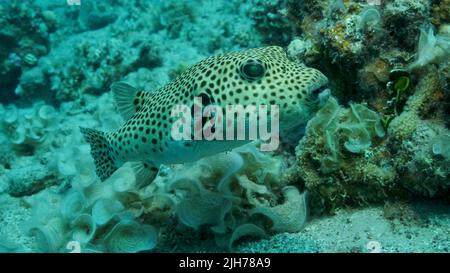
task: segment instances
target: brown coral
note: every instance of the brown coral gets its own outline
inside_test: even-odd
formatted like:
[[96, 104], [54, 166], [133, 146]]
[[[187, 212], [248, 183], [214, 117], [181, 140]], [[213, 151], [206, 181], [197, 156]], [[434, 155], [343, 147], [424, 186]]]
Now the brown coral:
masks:
[[[338, 131], [331, 135], [327, 135], [325, 130], [319, 129], [324, 125], [317, 121], [318, 115], [309, 122], [306, 135], [300, 142], [296, 150], [297, 159], [295, 165], [289, 169], [284, 178], [291, 183], [299, 183], [311, 193], [310, 206], [312, 214], [332, 213], [340, 207], [353, 206], [362, 206], [373, 203], [382, 203], [386, 201], [407, 200], [414, 196], [429, 197], [443, 196], [447, 192], [450, 186], [450, 178], [449, 159], [432, 153], [432, 147], [438, 136], [450, 135], [450, 131], [443, 125], [444, 110], [435, 110], [433, 115], [427, 120], [429, 109], [442, 109], [446, 107], [442, 99], [442, 91], [439, 75], [435, 67], [429, 67], [420, 72], [420, 78], [406, 104], [402, 113], [394, 119], [389, 127], [387, 137], [380, 139], [373, 138], [371, 146], [362, 153], [351, 153], [342, 148], [345, 141]], [[339, 156], [330, 155], [330, 142], [326, 139], [331, 137], [337, 139], [335, 148]], [[329, 123], [337, 121], [342, 123], [342, 118], [338, 113], [334, 120], [326, 119]], [[330, 167], [326, 171], [323, 167], [324, 162]], [[340, 113], [346, 113], [344, 108]]]
[[442, 24], [450, 22], [450, 0], [442, 0], [437, 3], [433, 4], [432, 9], [431, 17], [431, 21], [434, 25], [439, 26]]

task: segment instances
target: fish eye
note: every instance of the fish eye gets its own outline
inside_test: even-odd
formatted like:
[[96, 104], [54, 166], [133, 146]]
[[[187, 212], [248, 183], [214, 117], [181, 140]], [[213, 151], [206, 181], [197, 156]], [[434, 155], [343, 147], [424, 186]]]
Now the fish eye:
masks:
[[240, 73], [243, 78], [250, 81], [254, 81], [260, 79], [264, 76], [266, 70], [263, 64], [260, 60], [254, 59], [249, 59], [242, 64], [240, 68]]

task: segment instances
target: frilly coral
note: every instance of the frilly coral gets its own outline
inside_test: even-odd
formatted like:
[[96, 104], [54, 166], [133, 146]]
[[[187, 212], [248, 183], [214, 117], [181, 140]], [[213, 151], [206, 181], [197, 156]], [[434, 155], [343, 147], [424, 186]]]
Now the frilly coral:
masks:
[[306, 193], [300, 194], [297, 188], [292, 186], [288, 186], [282, 189], [285, 200], [283, 204], [278, 205], [274, 207], [266, 206], [258, 206], [250, 211], [251, 215], [261, 214], [269, 218], [273, 223], [272, 230], [277, 233], [286, 232], [296, 232], [300, 231], [306, 222], [307, 216], [307, 212]]
[[[352, 104], [349, 109], [343, 109], [338, 105], [337, 100], [331, 97], [323, 107], [309, 123], [308, 126], [310, 133], [319, 136], [324, 140], [324, 146], [328, 155], [321, 159], [321, 169], [326, 172], [332, 171], [339, 167], [340, 161], [342, 157], [343, 148], [349, 152], [354, 153], [362, 153], [369, 149], [375, 137], [383, 137], [385, 133], [380, 120], [380, 116], [375, 112], [360, 104]], [[344, 147], [340, 146], [342, 142]]]
[[[190, 192], [186, 197], [181, 200], [177, 207], [177, 213], [179, 218], [182, 223], [195, 229], [197, 229], [203, 225], [210, 225], [214, 228], [223, 228], [224, 224], [224, 218], [231, 208], [232, 204], [230, 200], [220, 194], [208, 191], [200, 186], [193, 192]], [[196, 181], [191, 181], [187, 183], [192, 183], [195, 185]]]
[[51, 218], [48, 222], [41, 226], [36, 226], [29, 229], [30, 235], [34, 237], [36, 241], [37, 249], [41, 252], [46, 252], [44, 253], [53, 252], [59, 252], [64, 245], [66, 239], [64, 231], [66, 228], [65, 223], [62, 218], [54, 217], [56, 218]]
[[103, 225], [107, 223], [115, 216], [124, 209], [122, 203], [117, 200], [107, 199], [102, 199], [104, 198], [97, 200], [94, 204], [92, 208], [92, 217], [94, 222], [99, 225]]
[[215, 240], [217, 245], [226, 250], [231, 251], [235, 243], [239, 240], [244, 237], [261, 238], [266, 238], [268, 235], [264, 229], [254, 224], [246, 223], [239, 226], [230, 234], [224, 234], [216, 236]]
[[35, 103], [32, 108], [26, 109], [20, 109], [11, 104], [6, 107], [1, 106], [0, 113], [0, 124], [2, 127], [4, 133], [9, 137], [10, 141], [15, 147], [16, 151], [20, 153], [34, 153], [34, 150], [42, 146], [48, 145], [52, 140], [51, 136], [49, 133], [55, 130], [58, 119], [57, 113], [54, 107], [41, 103]]
[[147, 225], [140, 224], [136, 222], [132, 221], [123, 221], [116, 224], [116, 225], [105, 238], [105, 242], [106, 250], [110, 252], [123, 253], [131, 253], [143, 251], [152, 249], [156, 246], [157, 240], [157, 233], [154, 227]]
[[[228, 249], [233, 246], [233, 243], [243, 236], [250, 236], [260, 237], [273, 232], [294, 232], [300, 230], [304, 223], [306, 215], [306, 204], [303, 197], [295, 187], [282, 185], [281, 173], [285, 166], [285, 162], [280, 157], [274, 156], [258, 151], [254, 145], [250, 144], [227, 153], [216, 155], [212, 161], [207, 158], [200, 160], [194, 164], [189, 164], [162, 171], [152, 184], [148, 186], [146, 195], [151, 196], [157, 194], [170, 206], [175, 206], [177, 219], [185, 226], [213, 234], [218, 246]], [[296, 213], [289, 215], [288, 210], [295, 208]]]
[[127, 174], [133, 171], [126, 166], [103, 183], [78, 184], [78, 179], [72, 188], [65, 193], [63, 198], [55, 198], [59, 196], [45, 191], [33, 196], [30, 201], [34, 208], [30, 222], [26, 229], [37, 241], [38, 248], [45, 252], [56, 252], [63, 251], [68, 243], [75, 241], [79, 243], [82, 251], [93, 251], [132, 252], [152, 249], [156, 243], [156, 230], [150, 225], [142, 225], [133, 220], [143, 213], [145, 198], [141, 198], [138, 193], [123, 185], [122, 179], [135, 178]]
[[61, 203], [61, 212], [62, 216], [68, 219], [73, 219], [75, 218], [82, 213], [86, 205], [86, 201], [85, 198], [82, 193], [77, 191], [73, 191], [73, 192], [68, 193], [64, 198]]
[[414, 63], [410, 65], [410, 69], [423, 66], [430, 63], [439, 63], [446, 62], [450, 57], [450, 35], [435, 35], [432, 26], [427, 29], [420, 29], [420, 34], [418, 48], [417, 59]]
[[74, 219], [71, 224], [72, 236], [74, 240], [83, 244], [85, 244], [91, 241], [94, 237], [97, 227], [97, 226], [92, 216], [88, 214], [81, 214]]
[[325, 105], [308, 123], [305, 137], [301, 139], [296, 149], [297, 162], [284, 174], [288, 184], [297, 181], [307, 189], [310, 197], [308, 205], [312, 214], [333, 213], [337, 208], [345, 206], [360, 206], [394, 200], [411, 198], [415, 196], [436, 197], [444, 195], [448, 192], [449, 180], [448, 157], [444, 156], [446, 152], [440, 142], [450, 134], [445, 120], [448, 104], [442, 101], [445, 95], [440, 83], [440, 75], [435, 67], [427, 66], [420, 70], [422, 77], [412, 89], [402, 112], [390, 122], [386, 130], [381, 126], [379, 114], [362, 104], [350, 104], [349, 108], [341, 107], [332, 97]]

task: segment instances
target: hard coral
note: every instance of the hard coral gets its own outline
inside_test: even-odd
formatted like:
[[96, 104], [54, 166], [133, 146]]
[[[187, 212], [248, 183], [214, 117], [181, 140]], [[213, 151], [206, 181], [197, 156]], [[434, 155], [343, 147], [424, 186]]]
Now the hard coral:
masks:
[[[425, 75], [418, 84], [416, 88], [416, 92], [410, 97], [405, 106], [406, 110], [398, 117], [392, 121], [388, 133], [393, 144], [399, 148], [396, 152], [397, 164], [398, 171], [404, 178], [399, 182], [416, 194], [427, 196], [433, 196], [437, 195], [448, 188], [450, 175], [448, 167], [448, 158], [437, 156], [432, 153], [433, 149], [432, 144], [437, 143], [438, 135], [444, 136], [450, 134], [449, 130], [446, 126], [446, 114], [449, 108], [448, 103], [442, 103], [443, 91], [440, 84], [439, 75], [435, 68], [429, 68], [420, 72]], [[429, 116], [432, 112], [433, 116]]]
[[286, 45], [291, 37], [292, 33], [292, 26], [290, 21], [287, 16], [286, 12], [285, 1], [277, 0], [252, 0], [251, 18], [255, 21], [255, 26], [258, 31], [262, 33], [264, 38], [264, 42], [270, 44], [275, 44]]
[[[449, 160], [441, 142], [449, 139], [450, 132], [446, 125], [446, 116], [448, 112], [448, 103], [443, 102], [444, 94], [436, 68], [429, 67], [418, 72], [423, 76], [417, 85], [413, 87], [402, 112], [390, 123], [386, 137], [377, 138], [377, 131], [381, 132], [376, 113], [359, 104], [353, 105], [348, 109], [343, 108], [331, 99], [308, 124], [306, 135], [300, 142], [296, 150], [297, 161], [286, 173], [284, 179], [291, 183], [299, 183], [310, 193], [311, 199], [309, 206], [314, 214], [333, 211], [341, 206], [357, 206], [388, 201], [403, 200], [416, 196], [434, 197], [441, 196], [447, 192], [450, 186]], [[372, 128], [368, 135], [354, 130], [363, 125]], [[347, 133], [356, 133], [357, 142], [351, 140], [353, 137]], [[354, 122], [351, 127], [348, 122]], [[355, 118], [356, 114], [360, 119]]]
[[384, 11], [383, 24], [389, 31], [389, 38], [392, 38], [392, 42], [396, 44], [398, 48], [406, 50], [413, 50], [415, 46], [419, 30], [423, 23], [430, 19], [429, 18], [430, 4], [428, 0], [396, 0], [387, 4]]
[[13, 98], [15, 86], [21, 75], [25, 71], [36, 64], [37, 59], [48, 53], [50, 45], [49, 34], [55, 30], [55, 22], [51, 18], [51, 11], [44, 12], [30, 1], [12, 1], [4, 6], [3, 14], [0, 17], [0, 23], [2, 27], [0, 31], [0, 38], [2, 42], [0, 45], [0, 78], [3, 95], [1, 97], [1, 102], [8, 102], [8, 99]]
[[446, 23], [450, 23], [450, 0], [442, 0], [435, 3], [433, 4], [432, 9], [431, 17], [431, 21], [435, 26], [439, 26], [442, 24]]

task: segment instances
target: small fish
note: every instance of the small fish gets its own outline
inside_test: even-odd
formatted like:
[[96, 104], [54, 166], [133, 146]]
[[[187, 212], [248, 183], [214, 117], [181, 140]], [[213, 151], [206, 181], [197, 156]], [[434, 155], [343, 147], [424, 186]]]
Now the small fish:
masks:
[[133, 162], [136, 175], [149, 182], [155, 176], [161, 164], [171, 164], [195, 161], [203, 157], [230, 150], [249, 142], [240, 140], [189, 140], [177, 141], [172, 138], [171, 131], [176, 118], [171, 115], [171, 111], [175, 105], [186, 105], [193, 108], [196, 98], [201, 98], [203, 105], [216, 105], [224, 108], [228, 105], [279, 105], [279, 116], [280, 132], [307, 122], [310, 117], [318, 108], [319, 94], [327, 87], [328, 79], [318, 70], [290, 61], [281, 47], [271, 46], [224, 54], [210, 57], [192, 66], [178, 77], [155, 92], [141, 91], [123, 82], [114, 83], [111, 88], [119, 111], [126, 121], [124, 125], [115, 132], [102, 132], [86, 128], [80, 128], [86, 140], [91, 146], [91, 154], [94, 158], [97, 176], [104, 182], [114, 171], [126, 162]]

